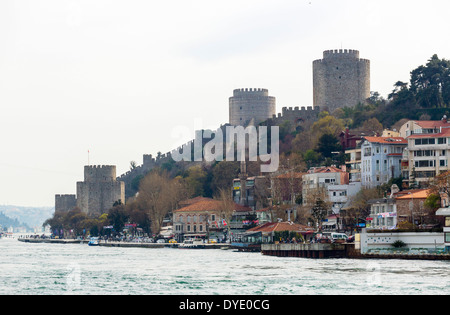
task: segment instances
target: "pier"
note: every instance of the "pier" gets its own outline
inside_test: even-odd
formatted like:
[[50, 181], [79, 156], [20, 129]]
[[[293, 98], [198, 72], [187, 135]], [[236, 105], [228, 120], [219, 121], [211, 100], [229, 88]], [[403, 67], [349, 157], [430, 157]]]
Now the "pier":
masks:
[[262, 244], [261, 249], [262, 254], [264, 255], [282, 257], [291, 257], [314, 258], [346, 258], [347, 256], [346, 244], [329, 244], [316, 243], [312, 244]]
[[[131, 242], [101, 241], [97, 246], [106, 247], [112, 247], [135, 248], [151, 248], [155, 249], [162, 248], [178, 248], [180, 244], [176, 243], [157, 243], [135, 242]], [[60, 239], [24, 238], [20, 238], [17, 240], [26, 243], [40, 243], [63, 244], [88, 244], [89, 240]], [[204, 244], [204, 249], [229, 249], [231, 246], [228, 244], [222, 244]]]

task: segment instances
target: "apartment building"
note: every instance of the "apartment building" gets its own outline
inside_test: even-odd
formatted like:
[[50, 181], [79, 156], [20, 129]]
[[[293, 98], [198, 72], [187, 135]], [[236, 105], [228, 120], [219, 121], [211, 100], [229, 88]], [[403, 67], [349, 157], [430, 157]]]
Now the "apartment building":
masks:
[[441, 173], [450, 170], [448, 169], [450, 154], [450, 127], [441, 127], [433, 133], [412, 133], [407, 139], [408, 143], [408, 147], [403, 156], [404, 179], [409, 186], [425, 187], [432, 179]]

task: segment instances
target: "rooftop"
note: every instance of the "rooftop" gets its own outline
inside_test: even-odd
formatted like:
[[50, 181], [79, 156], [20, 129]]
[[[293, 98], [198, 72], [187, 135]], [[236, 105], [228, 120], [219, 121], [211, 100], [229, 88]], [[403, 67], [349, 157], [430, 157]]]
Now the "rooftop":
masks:
[[[181, 203], [182, 205], [190, 202], [191, 203], [181, 208], [174, 211], [175, 212], [193, 212], [216, 211], [221, 211], [222, 201], [217, 200], [209, 198], [199, 197], [197, 198], [191, 199]], [[235, 203], [234, 206], [234, 211], [239, 212], [243, 212], [252, 211], [252, 209]]]
[[340, 168], [338, 168], [334, 166], [329, 166], [327, 167], [317, 167], [311, 168], [308, 172], [308, 174], [323, 173], [345, 173], [345, 171]]
[[438, 120], [436, 121], [414, 121], [417, 125], [424, 129], [436, 129], [442, 127], [450, 127], [450, 123], [446, 120]]
[[402, 144], [407, 145], [408, 143], [406, 139], [402, 137], [364, 137], [364, 139], [371, 143], [390, 144]]
[[416, 190], [408, 192], [409, 191], [403, 191], [401, 196], [397, 196], [396, 199], [398, 200], [402, 200], [421, 199], [427, 199], [431, 192], [429, 189], [419, 189], [421, 190]]
[[418, 134], [413, 134], [406, 138], [410, 139], [427, 138], [435, 138], [446, 137], [450, 137], [450, 125], [448, 127], [442, 128], [441, 128], [439, 133]]
[[310, 227], [303, 225], [290, 222], [276, 222], [274, 223], [267, 223], [253, 228], [248, 230], [247, 232], [261, 232], [265, 233], [276, 232], [288, 231], [295, 232], [306, 232], [314, 230]]

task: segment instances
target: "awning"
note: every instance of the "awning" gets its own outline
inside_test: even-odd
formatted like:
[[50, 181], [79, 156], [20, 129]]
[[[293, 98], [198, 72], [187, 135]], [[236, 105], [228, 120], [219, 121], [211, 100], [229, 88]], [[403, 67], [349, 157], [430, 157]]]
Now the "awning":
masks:
[[184, 237], [204, 237], [208, 234], [204, 233], [206, 234], [184, 234]]
[[450, 216], [450, 208], [441, 208], [436, 211], [436, 216]]

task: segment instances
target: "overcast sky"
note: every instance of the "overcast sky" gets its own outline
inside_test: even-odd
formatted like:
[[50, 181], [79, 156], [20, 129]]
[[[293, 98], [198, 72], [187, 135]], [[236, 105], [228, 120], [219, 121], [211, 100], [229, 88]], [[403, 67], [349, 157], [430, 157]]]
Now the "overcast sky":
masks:
[[124, 1], [112, 0], [1, 0], [0, 5], [0, 135], [0, 203], [27, 206], [54, 206], [54, 194], [76, 194], [76, 181], [83, 181], [83, 166], [88, 164], [88, 151], [91, 165], [117, 165], [118, 175], [127, 171], [132, 160], [142, 164], [142, 155], [169, 151], [185, 140], [173, 136], [173, 131], [180, 128], [217, 127], [228, 122], [228, 99], [235, 88], [266, 88], [277, 100], [277, 113], [284, 106], [312, 106], [312, 61], [321, 58], [324, 49], [359, 49], [362, 58], [371, 59], [371, 89], [386, 97], [397, 80], [408, 81], [410, 71], [427, 61], [435, 53], [442, 58], [450, 59], [449, 25], [450, 0], [415, 1], [387, 0], [238, 0], [171, 0], [161, 1], [139, 0]]

